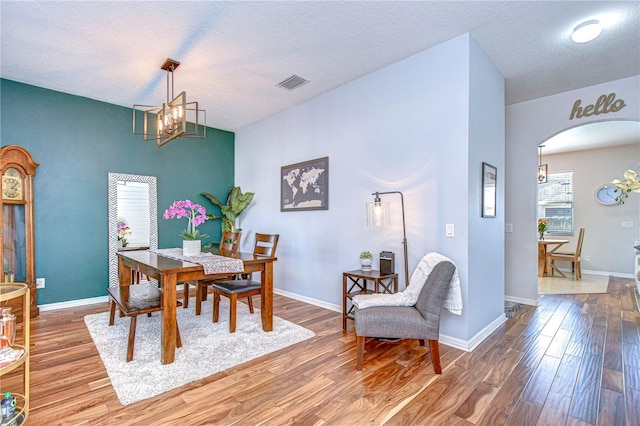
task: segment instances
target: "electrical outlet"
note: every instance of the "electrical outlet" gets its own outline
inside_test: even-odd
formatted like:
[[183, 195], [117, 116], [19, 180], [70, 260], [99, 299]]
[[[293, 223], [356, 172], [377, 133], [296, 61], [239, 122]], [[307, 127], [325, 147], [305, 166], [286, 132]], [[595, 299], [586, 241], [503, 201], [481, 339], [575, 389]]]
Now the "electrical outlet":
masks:
[[37, 289], [41, 289], [45, 288], [45, 278], [37, 278], [36, 281], [36, 287]]
[[621, 227], [624, 228], [633, 228], [633, 222], [631, 221], [624, 221], [626, 222], [621, 222]]
[[505, 232], [508, 233], [512, 233], [513, 231], [513, 224], [511, 223], [506, 223], [505, 226]]
[[585, 263], [586, 262], [590, 262], [590, 256], [584, 256]]

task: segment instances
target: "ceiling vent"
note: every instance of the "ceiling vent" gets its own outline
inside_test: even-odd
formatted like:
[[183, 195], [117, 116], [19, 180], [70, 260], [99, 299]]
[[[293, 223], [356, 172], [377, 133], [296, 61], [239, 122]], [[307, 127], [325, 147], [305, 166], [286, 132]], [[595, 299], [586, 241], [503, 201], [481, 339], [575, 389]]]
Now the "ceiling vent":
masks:
[[289, 90], [293, 90], [309, 82], [311, 80], [308, 80], [296, 75], [292, 75], [292, 76], [284, 80], [277, 84], [277, 86], [279, 86]]

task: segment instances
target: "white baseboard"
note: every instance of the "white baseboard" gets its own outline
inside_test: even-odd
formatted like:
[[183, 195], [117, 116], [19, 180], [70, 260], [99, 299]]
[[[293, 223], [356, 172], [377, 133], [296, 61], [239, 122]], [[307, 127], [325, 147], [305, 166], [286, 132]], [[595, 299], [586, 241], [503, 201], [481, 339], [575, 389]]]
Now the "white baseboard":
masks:
[[[54, 303], [38, 305], [38, 308], [43, 311], [48, 311], [67, 308], [76, 307], [94, 304], [101, 303], [105, 303], [109, 301], [109, 299], [107, 295], [101, 296], [92, 298], [82, 299], [63, 302]], [[177, 288], [182, 288], [184, 284], [180, 283], [177, 286]], [[148, 284], [149, 281], [142, 280], [141, 283], [147, 282]]]
[[[607, 276], [611, 276], [623, 278], [634, 278], [633, 274], [617, 272], [604, 271], [592, 270], [582, 269], [582, 274], [585, 275]], [[557, 268], [568, 275], [572, 275], [572, 271], [567, 268]]]
[[109, 300], [108, 296], [105, 296], [83, 299], [54, 303], [39, 305], [38, 304], [38, 308], [42, 311], [48, 311], [67, 308], [84, 306], [92, 304], [103, 303], [107, 303]]
[[[588, 270], [582, 269], [582, 274], [596, 275], [601, 276], [611, 276], [623, 278], [634, 278], [633, 274], [622, 273], [618, 272], [598, 271]], [[562, 271], [571, 274], [571, 271], [567, 269], [566, 271], [564, 270]]]
[[504, 300], [510, 302], [519, 303], [532, 306], [538, 306], [539, 304], [539, 299], [527, 299], [513, 296], [509, 296], [505, 295]]
[[439, 342], [446, 345], [469, 352], [473, 351], [477, 346], [504, 323], [507, 319], [504, 313], [503, 313], [479, 332], [468, 341], [446, 335], [440, 334]]
[[296, 300], [300, 301], [324, 308], [333, 311], [337, 312], [342, 313], [342, 306], [328, 303], [320, 300], [303, 296], [280, 289], [274, 288], [274, 293]]

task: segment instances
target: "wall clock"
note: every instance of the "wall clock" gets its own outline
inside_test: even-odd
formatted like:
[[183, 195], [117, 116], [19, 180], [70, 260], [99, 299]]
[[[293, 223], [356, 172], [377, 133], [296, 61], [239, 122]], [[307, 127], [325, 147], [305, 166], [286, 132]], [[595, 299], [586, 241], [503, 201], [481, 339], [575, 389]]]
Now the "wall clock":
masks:
[[606, 184], [598, 187], [596, 190], [594, 195], [597, 202], [603, 205], [609, 206], [617, 204], [616, 198], [620, 197], [621, 194], [619, 189], [615, 186], [611, 184]]

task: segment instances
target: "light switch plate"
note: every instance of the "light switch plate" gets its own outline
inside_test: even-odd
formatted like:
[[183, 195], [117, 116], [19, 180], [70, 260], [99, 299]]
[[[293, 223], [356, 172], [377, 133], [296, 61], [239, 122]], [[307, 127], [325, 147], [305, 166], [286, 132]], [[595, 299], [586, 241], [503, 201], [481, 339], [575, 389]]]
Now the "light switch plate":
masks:
[[454, 224], [446, 224], [446, 231], [445, 236], [448, 237], [454, 237]]

